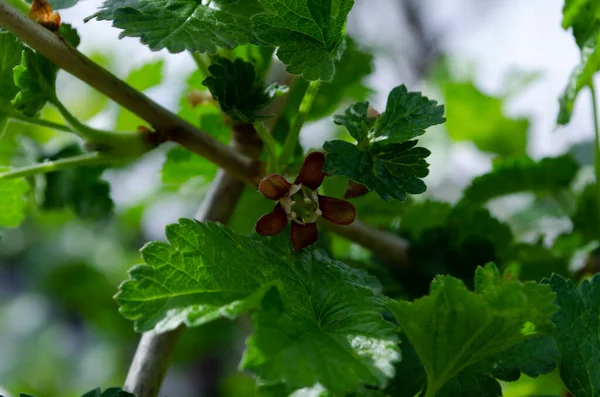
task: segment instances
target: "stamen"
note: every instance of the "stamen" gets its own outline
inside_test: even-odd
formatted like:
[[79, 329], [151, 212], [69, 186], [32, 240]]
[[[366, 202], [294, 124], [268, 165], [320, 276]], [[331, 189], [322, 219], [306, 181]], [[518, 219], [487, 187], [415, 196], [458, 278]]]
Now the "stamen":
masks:
[[310, 198], [306, 197], [305, 196], [304, 201], [305, 203], [310, 204], [312, 201]]
[[315, 213], [319, 216], [322, 216], [322, 211], [320, 209], [316, 209]]
[[291, 215], [292, 219], [295, 219], [297, 216], [296, 212], [294, 212], [292, 211], [290, 215]]

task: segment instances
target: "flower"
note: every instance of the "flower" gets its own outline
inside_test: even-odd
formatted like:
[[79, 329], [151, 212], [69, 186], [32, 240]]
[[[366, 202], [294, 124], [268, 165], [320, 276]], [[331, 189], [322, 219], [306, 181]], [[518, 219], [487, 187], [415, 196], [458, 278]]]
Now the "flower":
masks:
[[291, 239], [294, 249], [299, 250], [314, 243], [317, 238], [317, 229], [316, 222], [318, 218], [322, 217], [333, 223], [340, 225], [350, 225], [356, 219], [356, 210], [353, 204], [343, 200], [317, 194], [316, 191], [323, 181], [324, 177], [323, 169], [325, 158], [324, 154], [320, 152], [313, 152], [307, 156], [302, 165], [301, 170], [293, 184], [289, 183], [285, 178], [277, 174], [267, 175], [260, 183], [259, 190], [263, 195], [278, 202], [273, 211], [263, 216], [256, 224], [255, 229], [257, 233], [266, 236], [272, 236], [281, 232], [287, 225], [288, 221], [291, 221]]

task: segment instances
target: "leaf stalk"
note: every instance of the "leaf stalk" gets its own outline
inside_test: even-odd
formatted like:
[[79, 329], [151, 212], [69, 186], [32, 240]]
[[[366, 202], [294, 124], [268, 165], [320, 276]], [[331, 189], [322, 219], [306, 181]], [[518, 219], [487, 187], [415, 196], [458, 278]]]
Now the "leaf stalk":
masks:
[[298, 142], [300, 132], [306, 120], [319, 89], [320, 81], [311, 81], [306, 91], [302, 101], [299, 107], [299, 110], [293, 123], [289, 133], [284, 143], [284, 145], [279, 157], [279, 164], [286, 164], [292, 156]]
[[115, 157], [101, 153], [93, 152], [54, 161], [48, 161], [0, 173], [0, 180], [25, 177], [73, 168], [77, 167], [104, 164], [113, 162], [120, 159]]

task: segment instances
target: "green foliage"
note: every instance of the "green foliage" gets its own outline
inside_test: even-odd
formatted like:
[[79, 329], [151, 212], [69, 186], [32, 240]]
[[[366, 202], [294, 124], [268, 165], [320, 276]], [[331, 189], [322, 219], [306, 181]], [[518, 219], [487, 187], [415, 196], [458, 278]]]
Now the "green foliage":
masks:
[[[13, 68], [20, 64], [21, 60], [21, 55], [23, 48], [20, 42], [10, 33], [0, 31], [0, 91], [2, 94], [0, 97], [0, 119], [7, 114], [13, 111], [11, 101], [18, 92], [18, 88], [14, 85]], [[4, 129], [0, 128], [0, 135]]]
[[475, 292], [469, 291], [461, 281], [448, 276], [438, 276], [431, 286], [430, 295], [412, 302], [400, 301], [389, 303], [388, 306], [413, 345], [427, 373], [428, 387], [427, 396], [435, 396], [450, 380], [464, 369], [479, 361], [497, 354], [525, 340], [531, 335], [544, 332], [552, 328], [548, 318], [556, 309], [551, 303], [554, 297], [549, 287], [531, 282], [522, 284], [516, 280], [502, 278], [495, 265], [489, 264], [484, 268], [477, 268], [475, 280]]
[[251, 29], [250, 17], [262, 10], [257, 0], [212, 0], [210, 7], [195, 0], [178, 0], [174, 1], [162, 0], [130, 0], [126, 1], [116, 0], [105, 0], [101, 10], [86, 19], [109, 20], [113, 21], [113, 26], [123, 30], [120, 36], [137, 37], [154, 52], [165, 48], [174, 54], [185, 50], [192, 51], [215, 53], [218, 47], [232, 49], [239, 45], [248, 43], [262, 44]]
[[[140, 251], [146, 264], [136, 266], [129, 271], [131, 278], [122, 284], [116, 297], [123, 315], [135, 321], [135, 328], [139, 331], [154, 329], [158, 332], [176, 328], [181, 323], [196, 326], [221, 317], [232, 318], [254, 307], [262, 308], [253, 318], [255, 334], [250, 338], [242, 366], [256, 372], [266, 381], [283, 380], [293, 389], [311, 386], [317, 381], [332, 391], [354, 391], [361, 383], [382, 384], [393, 374], [392, 364], [398, 357], [392, 325], [383, 320], [379, 313], [382, 309], [381, 300], [373, 291], [377, 284], [374, 279], [328, 258], [318, 251], [306, 251], [294, 256], [282, 242], [273, 245], [263, 238], [256, 240], [236, 234], [219, 225], [182, 219], [179, 223], [167, 227], [166, 232], [169, 243], [151, 242]], [[341, 374], [354, 373], [350, 378]]]
[[600, 393], [600, 362], [597, 358], [600, 350], [600, 345], [598, 323], [598, 316], [600, 301], [600, 276], [596, 275], [590, 280], [584, 280], [578, 288], [574, 282], [555, 275], [549, 281], [550, 285], [557, 296], [556, 303], [559, 309], [552, 318], [552, 322], [557, 326], [554, 334], [561, 356], [561, 360], [559, 368], [562, 380], [573, 395], [578, 396], [593, 396]]
[[392, 90], [389, 96], [386, 111], [376, 119], [368, 117], [368, 102], [354, 104], [343, 114], [334, 119], [337, 124], [344, 125], [352, 137], [357, 141], [356, 145], [339, 140], [325, 142], [324, 149], [327, 154], [325, 171], [351, 179], [378, 193], [385, 200], [395, 199], [406, 200], [406, 193], [415, 194], [423, 193], [427, 188], [422, 180], [428, 173], [428, 163], [424, 160], [430, 153], [426, 148], [416, 147], [417, 141], [411, 139], [424, 133], [425, 128], [444, 122], [443, 107], [417, 93], [410, 92], [402, 85]]
[[[164, 62], [160, 60], [158, 61], [145, 64], [138, 68], [131, 70], [124, 81], [139, 91], [144, 91], [157, 86], [162, 82], [164, 75]], [[148, 124], [145, 121], [125, 108], [119, 108], [119, 111], [117, 115], [115, 129], [123, 131], [130, 131], [135, 130], [139, 126]]]
[[[16, 227], [21, 224], [25, 217], [25, 212], [27, 201], [24, 195], [29, 191], [30, 187], [28, 182], [23, 178], [14, 178], [12, 179], [0, 179], [0, 227]], [[0, 167], [0, 173], [9, 170], [5, 167]]]
[[592, 79], [594, 75], [600, 68], [600, 7], [597, 2], [590, 0], [566, 0], [563, 10], [563, 28], [567, 29], [572, 27], [572, 32], [579, 47], [581, 52], [581, 61], [570, 76], [566, 89], [559, 99], [560, 108], [556, 123], [563, 125], [568, 124], [571, 118], [575, 101], [581, 89], [592, 84]]
[[276, 84], [267, 87], [257, 74], [253, 63], [237, 58], [233, 62], [225, 58], [220, 58], [208, 67], [211, 75], [202, 82], [210, 91], [214, 100], [218, 101], [222, 112], [226, 114], [236, 121], [251, 123], [273, 116], [259, 114], [261, 110], [271, 102], [281, 88]]
[[[60, 171], [50, 172], [45, 175], [46, 184], [43, 196], [43, 203], [42, 207], [46, 210], [72, 209], [81, 219], [98, 219], [103, 218], [111, 214], [113, 210], [113, 204], [110, 194], [110, 185], [100, 178], [106, 168], [102, 166], [84, 166]], [[51, 161], [75, 156], [82, 153], [78, 146], [71, 145], [46, 158]]]
[[12, 102], [13, 106], [20, 112], [29, 117], [36, 117], [47, 102], [53, 100], [56, 96], [56, 79], [58, 68], [44, 57], [30, 49], [24, 48], [22, 56], [21, 64], [14, 69], [14, 74], [15, 84], [20, 90]]
[[398, 234], [410, 240], [408, 255], [410, 263], [418, 263], [418, 266], [411, 266], [407, 269], [395, 269], [396, 277], [402, 288], [405, 298], [417, 298], [427, 294], [432, 279], [438, 274], [447, 274], [460, 279], [471, 288], [476, 268], [490, 262], [503, 263], [512, 253], [513, 236], [509, 227], [492, 216], [488, 210], [477, 206], [459, 205], [451, 208], [448, 204], [430, 201], [410, 204], [405, 210], [398, 229]]
[[576, 209], [571, 218], [573, 225], [573, 231], [581, 236], [585, 242], [596, 241], [600, 239], [600, 210], [598, 206], [598, 189], [597, 184], [593, 183], [586, 186], [577, 198]]
[[491, 96], [482, 92], [471, 82], [448, 82], [443, 85], [444, 103], [448, 117], [446, 127], [451, 138], [457, 141], [472, 141], [477, 148], [483, 151], [504, 155], [518, 155], [526, 153], [527, 133], [530, 121], [526, 118], [511, 119], [505, 115], [503, 109], [503, 98]]
[[259, 0], [265, 11], [252, 17], [252, 26], [257, 35], [263, 42], [278, 48], [277, 55], [286, 66], [287, 71], [292, 74], [302, 75], [306, 80], [320, 80], [329, 81], [335, 74], [335, 62], [341, 55], [345, 30], [346, 18], [354, 3], [354, 0], [338, 0], [334, 2], [330, 0], [283, 2], [276, 0]]
[[[27, 116], [32, 117], [36, 117], [48, 101], [52, 102], [56, 100], [56, 79], [58, 71], [58, 67], [45, 58], [44, 56], [26, 47], [22, 53], [21, 61], [20, 65], [14, 68], [14, 81], [19, 90], [11, 104], [20, 112]], [[61, 24], [60, 33], [74, 46], [78, 45], [80, 40], [76, 31], [67, 24]]]
[[555, 194], [567, 190], [578, 172], [579, 166], [569, 154], [553, 158], [544, 158], [537, 162], [526, 156], [500, 159], [495, 162], [491, 172], [475, 178], [465, 190], [463, 199], [475, 203], [484, 203], [494, 198], [515, 193], [529, 191], [539, 194]]
[[169, 150], [165, 163], [162, 170], [162, 182], [167, 185], [175, 186], [179, 187], [193, 178], [202, 178], [206, 182], [210, 182], [216, 174], [217, 170], [217, 166], [202, 157], [184, 148], [177, 146]]

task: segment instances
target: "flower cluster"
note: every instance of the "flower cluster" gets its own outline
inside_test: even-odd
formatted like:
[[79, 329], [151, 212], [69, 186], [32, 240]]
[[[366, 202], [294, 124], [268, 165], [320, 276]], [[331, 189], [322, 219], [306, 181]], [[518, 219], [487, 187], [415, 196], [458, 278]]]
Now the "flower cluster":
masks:
[[356, 210], [353, 204], [343, 200], [317, 194], [316, 190], [320, 187], [324, 178], [323, 168], [325, 159], [324, 153], [314, 152], [307, 156], [302, 165], [300, 172], [292, 185], [282, 175], [272, 174], [265, 177], [259, 185], [259, 191], [268, 198], [278, 202], [273, 211], [263, 216], [256, 224], [255, 230], [259, 234], [266, 236], [272, 236], [281, 232], [291, 220], [291, 239], [294, 249], [299, 250], [314, 243], [317, 238], [317, 227], [315, 223], [320, 216], [337, 225], [350, 225], [356, 219]]

